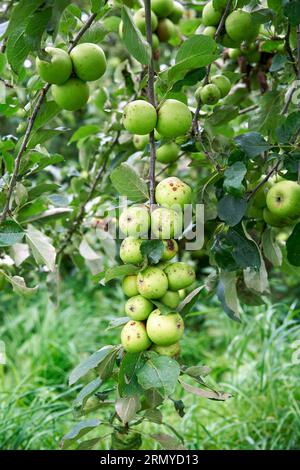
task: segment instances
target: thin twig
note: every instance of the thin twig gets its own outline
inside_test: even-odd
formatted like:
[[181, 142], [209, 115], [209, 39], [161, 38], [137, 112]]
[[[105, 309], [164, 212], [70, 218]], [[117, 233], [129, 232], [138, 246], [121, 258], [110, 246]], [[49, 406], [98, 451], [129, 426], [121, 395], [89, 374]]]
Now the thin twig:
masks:
[[299, 67], [297, 67], [295, 59], [291, 48], [290, 41], [291, 26], [292, 25], [288, 24], [287, 32], [285, 36], [285, 48], [287, 52], [289, 57], [296, 76], [298, 76], [299, 71]]
[[14, 87], [11, 83], [4, 79], [0, 77], [0, 81], [8, 88], [9, 88], [13, 89]]
[[[46, 95], [49, 90], [51, 85], [47, 83], [39, 92], [39, 96], [29, 119], [24, 138], [21, 145], [15, 160], [14, 170], [10, 181], [9, 186], [8, 192], [4, 208], [0, 218], [0, 222], [4, 222], [11, 210], [12, 197], [18, 178], [21, 161], [23, 155], [26, 150], [35, 121], [40, 110], [42, 104]], [[91, 25], [95, 19], [97, 15], [95, 13], [90, 16], [86, 22], [81, 28], [77, 34], [69, 47], [68, 51], [69, 53], [78, 42], [82, 36]]]
[[265, 185], [265, 184], [273, 175], [278, 170], [281, 163], [280, 159], [276, 164], [276, 165], [271, 168], [271, 169], [267, 174], [260, 182], [250, 193], [247, 198], [248, 203], [249, 201], [257, 192], [261, 187]]
[[[151, 58], [148, 67], [148, 94], [149, 102], [156, 108], [156, 102], [154, 88], [154, 63], [152, 41], [151, 9], [151, 0], [145, 0], [145, 9], [146, 29], [146, 33], [147, 41], [151, 48]], [[155, 204], [155, 177], [156, 155], [156, 147], [155, 143], [154, 130], [149, 134], [150, 152], [149, 182], [150, 202], [150, 211]]]
[[254, 110], [258, 109], [260, 107], [257, 105], [252, 105], [248, 107], [240, 110], [239, 113], [239, 115], [243, 115]]

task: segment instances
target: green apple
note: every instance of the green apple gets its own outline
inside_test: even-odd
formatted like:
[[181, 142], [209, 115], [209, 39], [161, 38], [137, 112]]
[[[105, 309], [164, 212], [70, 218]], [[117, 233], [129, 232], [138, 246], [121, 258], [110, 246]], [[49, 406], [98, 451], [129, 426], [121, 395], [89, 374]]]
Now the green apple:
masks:
[[149, 135], [147, 134], [145, 135], [134, 135], [133, 139], [133, 143], [136, 149], [141, 151], [142, 149], [143, 151], [148, 144], [149, 142]]
[[168, 261], [175, 257], [178, 252], [178, 245], [175, 239], [169, 239], [167, 240], [163, 240], [164, 247], [164, 251], [162, 256], [162, 260], [164, 261]]
[[254, 51], [247, 51], [245, 54], [246, 57], [249, 63], [257, 63], [259, 62], [261, 57], [261, 53], [257, 50], [252, 50]]
[[[146, 27], [145, 10], [144, 8], [140, 8], [140, 9], [136, 11], [133, 18], [134, 18], [135, 23], [138, 28], [142, 33], [142, 34], [146, 34]], [[158, 20], [156, 15], [152, 10], [151, 12], [151, 23], [152, 31], [156, 31], [158, 24]]]
[[228, 52], [228, 54], [229, 58], [233, 60], [237, 60], [242, 54], [241, 50], [237, 48], [229, 48], [227, 52]]
[[143, 135], [148, 134], [155, 128], [157, 121], [157, 113], [155, 108], [149, 103], [143, 100], [136, 100], [127, 104], [124, 110], [123, 117], [123, 123], [125, 128], [130, 132], [134, 134]]
[[169, 16], [174, 10], [175, 5], [173, 0], [152, 0], [151, 5], [151, 7], [154, 12], [158, 17], [163, 18]]
[[189, 130], [191, 126], [192, 122], [192, 115], [188, 107], [183, 103], [177, 100], [171, 99], [167, 99], [159, 106], [158, 113], [158, 118], [156, 128], [157, 132], [163, 137], [172, 138], [181, 136], [186, 134]]
[[172, 13], [168, 15], [170, 20], [175, 24], [178, 24], [181, 19], [183, 16], [184, 12], [184, 8], [182, 4], [177, 1], [174, 1], [174, 7]]
[[201, 101], [201, 91], [203, 87], [201, 84], [196, 90], [195, 93], [195, 97], [197, 101], [197, 102]]
[[160, 269], [156, 267], [148, 267], [140, 272], [137, 277], [137, 283], [139, 294], [148, 299], [158, 299], [162, 297], [166, 292], [168, 288], [168, 282], [166, 274]]
[[184, 331], [184, 323], [182, 317], [177, 313], [165, 315], [162, 314], [159, 309], [155, 309], [149, 316], [146, 325], [147, 333], [152, 342], [159, 346], [169, 346], [179, 341], [183, 335]]
[[167, 42], [171, 39], [175, 32], [175, 28], [173, 23], [172, 22], [172, 21], [167, 18], [163, 18], [165, 19], [161, 19], [158, 23], [158, 26], [156, 32], [156, 33], [158, 37], [161, 42]]
[[140, 250], [141, 244], [143, 240], [134, 238], [135, 237], [128, 237], [122, 241], [120, 248], [120, 257], [124, 264], [131, 264], [138, 265], [142, 263], [143, 261], [143, 256]]
[[263, 217], [263, 208], [257, 207], [254, 203], [254, 201], [251, 201], [249, 205], [246, 213], [247, 217], [255, 219], [262, 219]]
[[213, 39], [214, 39], [216, 32], [216, 27], [214, 26], [209, 26], [205, 27], [202, 33], [204, 35], [211, 37]]
[[212, 105], [217, 103], [221, 97], [221, 95], [220, 91], [216, 85], [212, 84], [208, 84], [204, 86], [203, 86], [200, 91], [199, 93], [201, 102], [204, 104], [207, 104]]
[[128, 297], [132, 297], [137, 295], [139, 294], [137, 284], [137, 276], [135, 275], [129, 275], [125, 277], [124, 278], [122, 282], [122, 286], [124, 294]]
[[73, 67], [77, 77], [84, 81], [93, 81], [97, 80], [104, 75], [107, 66], [106, 62], [106, 58], [104, 53], [101, 47], [96, 44], [92, 43], [83, 43], [74, 47], [70, 53], [71, 58], [73, 63]]
[[121, 342], [123, 347], [125, 351], [134, 353], [144, 351], [148, 349], [151, 345], [151, 341], [147, 333], [146, 328], [144, 323], [139, 321], [129, 321], [123, 328], [121, 332]]
[[241, 42], [250, 38], [253, 34], [254, 29], [256, 29], [253, 23], [251, 15], [249, 12], [241, 10], [242, 9], [237, 9], [228, 15], [225, 22], [225, 28], [228, 35], [232, 40], [237, 42]]
[[293, 218], [300, 217], [300, 185], [294, 181], [285, 180], [277, 183], [268, 191], [266, 200], [269, 211], [273, 214], [279, 217], [284, 218]]
[[219, 89], [221, 96], [221, 98], [224, 98], [230, 92], [231, 88], [231, 83], [229, 79], [226, 76], [222, 75], [217, 75], [211, 78], [211, 83], [215, 85]]
[[168, 208], [156, 208], [151, 214], [151, 230], [155, 237], [159, 238], [164, 240], [172, 238], [177, 237], [181, 234], [182, 230], [183, 223], [182, 216], [179, 212]]
[[162, 146], [157, 149], [156, 156], [157, 161], [161, 163], [165, 163], [165, 164], [174, 162], [178, 158], [179, 152], [179, 148], [174, 142], [170, 142], [170, 143], [163, 144]]
[[212, 0], [204, 6], [202, 13], [202, 21], [203, 25], [208, 26], [214, 26], [218, 24], [222, 16], [222, 13], [214, 8]]
[[159, 299], [161, 303], [170, 308], [175, 310], [179, 304], [180, 302], [180, 298], [178, 292], [168, 290], [165, 295], [161, 298]]
[[164, 207], [172, 207], [179, 206], [183, 209], [185, 204], [191, 204], [192, 198], [192, 191], [191, 187], [176, 177], [170, 177], [163, 180], [158, 184], [156, 188], [155, 195], [157, 203]]
[[52, 85], [52, 95], [54, 100], [61, 108], [66, 110], [73, 111], [77, 110], [83, 107], [87, 102], [89, 98], [89, 88], [87, 84], [83, 81], [77, 78], [71, 78], [61, 85]]
[[180, 289], [178, 292], [180, 299], [180, 300], [184, 300], [187, 294], [186, 295], [186, 290], [184, 289]]
[[147, 233], [150, 227], [150, 218], [149, 211], [147, 207], [143, 205], [138, 205], [127, 208], [123, 211], [119, 219], [119, 226], [121, 231], [127, 236], [132, 236], [139, 237]]
[[291, 221], [285, 218], [283, 218], [273, 213], [267, 208], [266, 208], [264, 209], [263, 210], [263, 218], [265, 222], [269, 225], [273, 227], [279, 227], [277, 228], [285, 227], [291, 224]]
[[158, 36], [156, 34], [152, 34], [152, 47], [155, 52], [159, 47], [160, 44]]
[[179, 342], [177, 342], [168, 346], [159, 346], [154, 344], [151, 349], [158, 353], [158, 354], [170, 357], [175, 357], [179, 356], [180, 352], [180, 346]]
[[42, 79], [51, 84], [55, 84], [60, 85], [66, 82], [69, 78], [72, 72], [72, 62], [70, 57], [68, 53], [62, 49], [51, 47], [46, 47], [45, 49], [46, 53], [50, 56], [51, 60], [50, 62], [42, 60], [37, 57], [36, 62], [37, 71]]
[[182, 262], [176, 262], [168, 265], [165, 271], [168, 278], [169, 289], [173, 291], [177, 291], [189, 287], [194, 282], [196, 277], [194, 269], [186, 263]]
[[133, 320], [142, 321], [147, 319], [150, 314], [153, 310], [153, 305], [149, 300], [145, 298], [140, 295], [135, 296], [128, 299], [125, 305], [125, 310], [126, 314], [132, 318]]

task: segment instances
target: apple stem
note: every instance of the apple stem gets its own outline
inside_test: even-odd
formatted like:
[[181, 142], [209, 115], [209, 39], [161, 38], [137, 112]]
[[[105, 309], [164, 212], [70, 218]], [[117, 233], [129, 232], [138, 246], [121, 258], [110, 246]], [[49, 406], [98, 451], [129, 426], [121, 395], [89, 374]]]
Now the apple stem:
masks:
[[[147, 41], [151, 48], [151, 56], [148, 67], [148, 95], [149, 101], [156, 109], [156, 101], [154, 89], [154, 78], [155, 74], [154, 69], [153, 48], [152, 43], [152, 36], [151, 13], [151, 0], [145, 0], [145, 9], [146, 29], [146, 33]], [[154, 207], [155, 203], [155, 177], [156, 155], [156, 148], [154, 134], [154, 130], [149, 134], [150, 152], [149, 181], [150, 205], [150, 211], [152, 211]]]

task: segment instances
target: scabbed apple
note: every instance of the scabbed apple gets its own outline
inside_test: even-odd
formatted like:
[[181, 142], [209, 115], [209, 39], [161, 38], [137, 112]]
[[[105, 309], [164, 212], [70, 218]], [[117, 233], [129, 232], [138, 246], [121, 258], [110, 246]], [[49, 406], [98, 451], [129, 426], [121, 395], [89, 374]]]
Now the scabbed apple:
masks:
[[228, 35], [232, 40], [237, 42], [241, 42], [253, 36], [254, 26], [251, 15], [249, 12], [238, 9], [229, 14], [225, 22], [225, 28]]
[[175, 310], [179, 304], [180, 302], [180, 298], [178, 292], [168, 290], [165, 295], [161, 298], [159, 299], [161, 303], [170, 308]]
[[152, 0], [151, 5], [151, 7], [154, 12], [158, 17], [163, 18], [168, 16], [173, 12], [174, 8], [174, 1], [172, 0]]
[[[141, 8], [135, 12], [134, 16], [134, 20], [136, 25], [140, 31], [144, 34], [146, 33], [146, 26], [145, 9]], [[158, 25], [158, 22], [156, 14], [152, 11], [151, 12], [151, 23], [152, 31], [155, 31]]]
[[153, 309], [153, 305], [149, 300], [145, 298], [140, 295], [135, 295], [137, 296], [132, 297], [126, 302], [125, 306], [125, 310], [126, 314], [132, 318], [133, 320], [142, 321], [148, 318]]
[[177, 1], [174, 1], [174, 7], [172, 12], [169, 16], [168, 14], [170, 20], [175, 24], [178, 24], [184, 13], [184, 8], [182, 4]]
[[55, 84], [60, 85], [66, 82], [69, 78], [72, 72], [72, 62], [70, 57], [68, 53], [62, 49], [51, 47], [46, 47], [45, 50], [47, 54], [51, 57], [51, 61], [49, 62], [36, 58], [36, 64], [37, 70], [41, 78], [47, 82], [51, 84]]
[[160, 269], [156, 267], [148, 267], [140, 272], [137, 277], [137, 282], [138, 290], [139, 294], [148, 299], [158, 299], [163, 296], [166, 292], [168, 288], [168, 282], [166, 274]]
[[216, 27], [214, 26], [209, 26], [205, 27], [202, 33], [204, 35], [211, 37], [213, 39], [214, 39], [216, 32]]
[[148, 134], [146, 135], [134, 135], [133, 142], [134, 145], [137, 150], [144, 150], [147, 145], [148, 145], [149, 141], [149, 136]]
[[93, 81], [97, 80], [104, 75], [107, 66], [106, 62], [106, 58], [104, 53], [101, 47], [96, 44], [92, 43], [83, 43], [74, 47], [70, 53], [71, 58], [73, 63], [73, 67], [77, 77], [84, 81]]
[[167, 208], [156, 208], [151, 214], [151, 228], [152, 234], [159, 239], [166, 239], [177, 238], [181, 234], [182, 230], [183, 221], [182, 220], [182, 214], [177, 211]]
[[77, 110], [83, 107], [87, 102], [89, 98], [89, 88], [87, 84], [83, 81], [77, 78], [71, 78], [61, 85], [52, 85], [52, 95], [54, 100], [61, 108], [66, 110], [73, 111]]
[[207, 104], [212, 105], [217, 103], [221, 97], [221, 95], [220, 91], [216, 85], [212, 84], [208, 84], [204, 86], [203, 86], [200, 91], [199, 93], [201, 102], [204, 104]]
[[125, 351], [134, 353], [143, 351], [148, 349], [151, 345], [151, 341], [147, 333], [146, 328], [144, 323], [137, 321], [129, 321], [123, 328], [121, 332], [121, 342], [123, 347]]
[[134, 134], [141, 135], [149, 134], [155, 127], [157, 122], [157, 114], [155, 108], [149, 103], [143, 100], [136, 100], [127, 104], [124, 110], [123, 117], [123, 123], [125, 128], [130, 132]]
[[223, 98], [230, 92], [231, 88], [231, 83], [229, 79], [226, 76], [222, 75], [217, 75], [211, 78], [211, 83], [218, 87], [222, 99]]
[[178, 158], [179, 152], [179, 148], [174, 142], [170, 142], [170, 143], [163, 144], [162, 146], [157, 149], [156, 156], [157, 161], [161, 163], [165, 163], [165, 164], [174, 162]]
[[177, 291], [189, 287], [195, 280], [195, 272], [193, 268], [189, 265], [183, 262], [176, 262], [168, 265], [166, 269], [165, 268], [165, 273], [168, 279], [169, 289], [173, 291]]
[[279, 217], [284, 218], [293, 218], [300, 217], [300, 185], [294, 181], [285, 180], [277, 183], [268, 191], [266, 200], [269, 211], [273, 214]]
[[149, 229], [150, 225], [150, 218], [149, 211], [146, 206], [140, 205], [138, 206], [133, 206], [124, 210], [121, 215], [119, 219], [119, 226], [122, 232], [127, 236], [133, 236], [138, 237], [143, 235], [147, 233]]
[[125, 277], [124, 278], [122, 282], [122, 286], [124, 294], [128, 297], [132, 297], [138, 295], [139, 293], [137, 285], [137, 276], [135, 275], [129, 275]]
[[156, 200], [159, 205], [166, 207], [172, 207], [179, 206], [183, 209], [185, 204], [191, 204], [192, 198], [192, 192], [191, 187], [176, 177], [170, 177], [163, 180], [157, 185], [155, 193]]
[[120, 257], [124, 264], [131, 264], [138, 265], [142, 263], [143, 261], [143, 256], [140, 250], [141, 245], [142, 241], [141, 239], [137, 239], [133, 237], [128, 237], [122, 241], [120, 248]]
[[187, 133], [191, 126], [192, 120], [192, 115], [188, 107], [183, 103], [177, 100], [171, 99], [167, 99], [159, 106], [158, 113], [158, 117], [157, 122], [156, 129], [160, 135], [164, 137], [171, 138], [178, 137]]
[[222, 16], [222, 13], [214, 8], [212, 0], [204, 6], [202, 13], [202, 23], [206, 26], [214, 26], [218, 24]]
[[175, 357], [179, 356], [180, 352], [180, 343], [178, 342], [175, 343], [168, 346], [159, 346], [154, 344], [151, 349], [158, 353], [158, 354], [170, 357]]
[[178, 245], [175, 239], [169, 239], [167, 240], [163, 240], [164, 247], [164, 251], [162, 256], [162, 260], [164, 261], [168, 261], [175, 257], [178, 251]]
[[175, 32], [175, 28], [173, 23], [168, 18], [164, 18], [159, 21], [157, 26], [156, 33], [158, 37], [161, 42], [167, 42], [171, 39]]
[[149, 315], [146, 326], [148, 335], [152, 342], [159, 346], [169, 346], [179, 341], [183, 335], [184, 331], [184, 323], [182, 317], [177, 313], [165, 315], [162, 314], [158, 308]]

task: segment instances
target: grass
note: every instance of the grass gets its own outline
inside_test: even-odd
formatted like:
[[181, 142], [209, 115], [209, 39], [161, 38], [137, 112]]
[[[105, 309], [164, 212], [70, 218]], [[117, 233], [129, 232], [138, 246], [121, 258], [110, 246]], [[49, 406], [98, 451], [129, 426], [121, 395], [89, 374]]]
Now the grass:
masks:
[[[186, 415], [181, 419], [170, 402], [162, 408], [166, 419], [184, 438], [187, 449], [300, 449], [299, 365], [292, 362], [295, 341], [300, 339], [299, 304], [288, 302], [245, 309], [242, 326], [227, 319], [216, 300], [201, 305], [201, 315], [189, 318], [187, 332], [183, 343], [182, 360], [187, 364], [203, 363], [213, 368], [210, 381], [216, 388], [231, 392], [235, 397], [224, 403], [206, 400], [178, 391], [176, 398], [184, 400]], [[25, 300], [2, 293], [0, 312], [0, 337], [6, 344], [7, 362], [6, 367], [0, 366], [0, 449], [58, 449], [61, 437], [78, 421], [73, 418], [72, 403], [78, 387], [68, 388], [67, 383], [68, 372], [87, 354], [104, 345], [118, 342], [118, 331], [104, 331], [110, 318], [122, 315], [123, 298], [119, 289], [101, 289], [86, 285], [83, 291], [80, 283], [69, 281], [63, 288], [59, 307], [55, 308], [43, 289], [36, 298]], [[157, 444], [146, 436], [142, 444], [144, 449], [155, 449]], [[159, 428], [155, 425], [146, 423], [141, 431], [146, 434]], [[109, 448], [108, 440], [102, 440], [100, 448]], [[160, 431], [169, 432], [166, 427]]]

